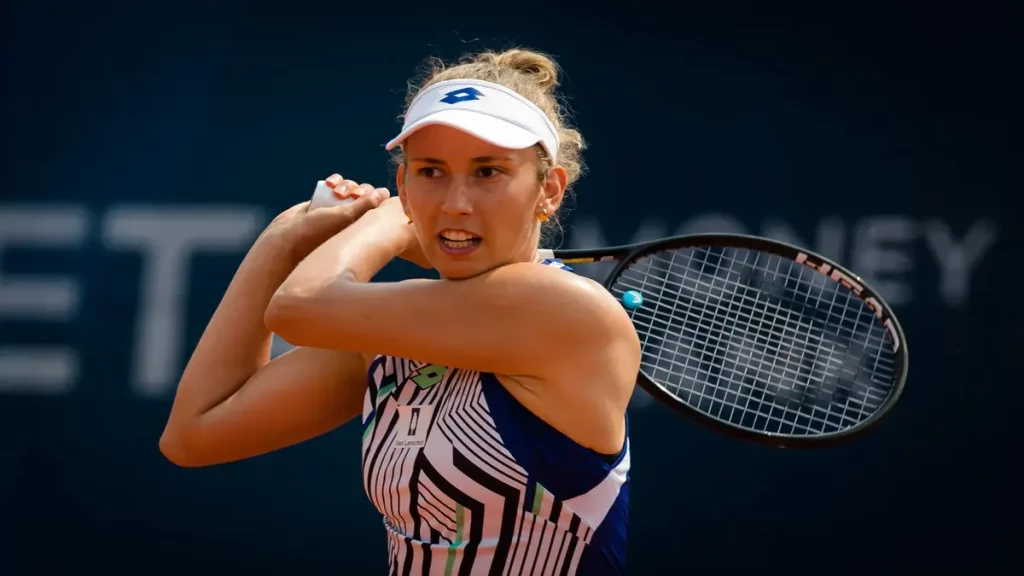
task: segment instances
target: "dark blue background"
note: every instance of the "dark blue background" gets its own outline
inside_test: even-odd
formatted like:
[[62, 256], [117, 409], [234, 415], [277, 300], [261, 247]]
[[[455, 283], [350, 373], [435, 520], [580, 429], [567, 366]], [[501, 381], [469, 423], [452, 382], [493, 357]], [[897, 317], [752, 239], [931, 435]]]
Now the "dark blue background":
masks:
[[[87, 227], [79, 248], [0, 247], [0, 275], [61, 275], [77, 279], [82, 298], [70, 322], [0, 315], [0, 346], [39, 344], [72, 346], [81, 359], [73, 389], [57, 395], [0, 387], [0, 574], [68, 573], [73, 570], [129, 568], [141, 573], [383, 573], [385, 534], [360, 485], [357, 426], [251, 461], [198, 470], [175, 469], [156, 451], [171, 392], [144, 398], [131, 387], [144, 260], [105, 241], [104, 223], [120, 208], [219, 208], [257, 218], [241, 248], [195, 255], [182, 290], [183, 327], [174, 369], [179, 372], [251, 239], [275, 212], [308, 196], [316, 180], [336, 171], [359, 180], [390, 184], [389, 160], [382, 146], [397, 131], [406, 82], [424, 58], [525, 44], [554, 54], [565, 70], [564, 89], [590, 148], [563, 244], [583, 247], [690, 229], [696, 215], [725, 214], [756, 234], [781, 221], [813, 249], [820, 221], [833, 218], [848, 235], [834, 256], [851, 267], [874, 260], [852, 240], [881, 226], [878, 216], [899, 218], [908, 240], [888, 262], [911, 267], [876, 281], [903, 283], [881, 291], [895, 300], [910, 342], [910, 381], [905, 397], [881, 428], [853, 444], [816, 452], [771, 450], [724, 439], [679, 420], [639, 394], [632, 409], [634, 503], [630, 557], [634, 574], [778, 572], [821, 574], [984, 568], [1019, 561], [1020, 509], [1016, 415], [1022, 378], [1009, 359], [1022, 340], [1012, 282], [1020, 233], [1009, 192], [1019, 192], [1019, 65], [1010, 10], [962, 6], [958, 11], [926, 3], [806, 11], [726, 6], [712, 8], [501, 5], [316, 4], [73, 4], [5, 2], [0, 33], [4, 147], [0, 210], [81, 208]], [[995, 232], [993, 242], [970, 271], [965, 298], [943, 297], [937, 260], [925, 238], [939, 225], [959, 240], [974, 226]], [[381, 278], [397, 279], [415, 271], [395, 264]]]

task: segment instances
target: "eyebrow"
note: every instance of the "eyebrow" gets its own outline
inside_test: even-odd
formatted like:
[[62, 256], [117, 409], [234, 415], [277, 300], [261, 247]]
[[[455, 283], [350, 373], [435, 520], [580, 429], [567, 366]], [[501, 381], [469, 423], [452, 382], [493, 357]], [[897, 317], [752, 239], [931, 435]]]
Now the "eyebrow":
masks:
[[[480, 163], [501, 162], [499, 161], [510, 162], [514, 160], [510, 157], [494, 156], [481, 156], [472, 158], [471, 162], [476, 163]], [[436, 158], [423, 157], [421, 158], [411, 158], [410, 162], [420, 162], [435, 165], [443, 165], [447, 162]]]

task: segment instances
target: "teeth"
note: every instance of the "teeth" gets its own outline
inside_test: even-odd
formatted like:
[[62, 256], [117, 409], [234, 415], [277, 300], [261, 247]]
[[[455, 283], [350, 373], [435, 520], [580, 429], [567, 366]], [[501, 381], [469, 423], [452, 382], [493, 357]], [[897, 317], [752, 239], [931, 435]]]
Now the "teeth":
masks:
[[457, 242], [461, 242], [470, 240], [474, 238], [474, 236], [468, 233], [459, 231], [447, 231], [441, 234], [445, 240]]

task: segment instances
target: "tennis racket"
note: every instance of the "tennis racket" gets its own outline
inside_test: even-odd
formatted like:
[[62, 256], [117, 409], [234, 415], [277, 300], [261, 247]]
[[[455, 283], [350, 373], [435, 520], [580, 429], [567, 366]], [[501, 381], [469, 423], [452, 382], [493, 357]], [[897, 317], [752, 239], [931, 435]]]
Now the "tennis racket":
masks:
[[624, 302], [641, 341], [642, 356], [638, 384], [660, 402], [697, 423], [740, 438], [779, 447], [825, 446], [853, 439], [877, 425], [899, 400], [907, 377], [908, 363], [906, 339], [896, 316], [884, 300], [853, 273], [821, 255], [781, 242], [747, 235], [701, 234], [618, 247], [578, 250], [540, 250], [541, 258], [556, 258], [569, 265], [599, 262], [618, 262], [604, 286]]
[[329, 185], [323, 180], [319, 180], [316, 185], [312, 196], [310, 202], [309, 210], [327, 206], [336, 206], [352, 202], [355, 198], [338, 199]]

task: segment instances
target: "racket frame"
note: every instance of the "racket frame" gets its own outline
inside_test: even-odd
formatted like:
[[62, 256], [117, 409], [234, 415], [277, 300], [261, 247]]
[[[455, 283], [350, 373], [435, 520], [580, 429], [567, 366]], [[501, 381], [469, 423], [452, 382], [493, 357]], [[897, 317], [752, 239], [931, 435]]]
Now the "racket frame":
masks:
[[795, 435], [758, 432], [738, 427], [688, 405], [640, 370], [636, 382], [656, 400], [691, 421], [713, 431], [739, 439], [780, 448], [827, 447], [852, 440], [875, 428], [891, 411], [902, 395], [908, 372], [908, 356], [906, 338], [901, 325], [889, 304], [861, 278], [842, 265], [815, 252], [784, 242], [757, 236], [740, 234], [707, 233], [678, 236], [629, 245], [592, 249], [540, 250], [541, 258], [557, 258], [567, 265], [617, 261], [616, 265], [602, 285], [610, 292], [622, 272], [636, 260], [657, 252], [690, 248], [741, 248], [775, 255], [806, 266], [827, 277], [853, 293], [868, 306], [885, 328], [895, 347], [895, 378], [892, 390], [880, 408], [863, 421], [843, 430], [815, 435]]

